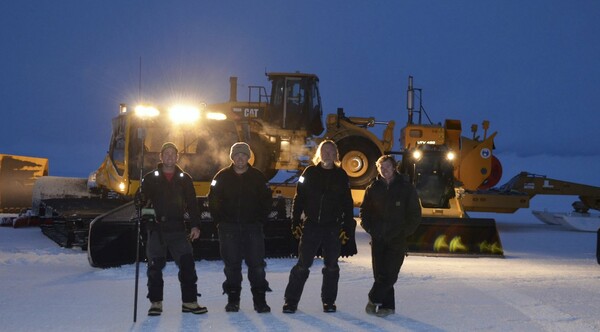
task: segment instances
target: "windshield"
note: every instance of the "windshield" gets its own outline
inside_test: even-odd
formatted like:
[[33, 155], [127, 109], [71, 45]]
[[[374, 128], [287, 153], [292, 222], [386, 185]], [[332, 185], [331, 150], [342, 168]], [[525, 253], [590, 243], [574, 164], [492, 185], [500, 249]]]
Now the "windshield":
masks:
[[[143, 169], [145, 174], [155, 168], [160, 161], [160, 149], [165, 142], [173, 142], [179, 148], [179, 160], [177, 164], [196, 181], [210, 180], [220, 168], [229, 165], [229, 147], [238, 140], [237, 134], [233, 123], [228, 121], [204, 120], [201, 124], [190, 127], [178, 127], [166, 125], [159, 120], [145, 121], [144, 156]], [[130, 143], [131, 168], [130, 173], [132, 179], [139, 179], [139, 171], [141, 164], [141, 139], [132, 139]], [[141, 131], [140, 127], [133, 126], [132, 130]]]

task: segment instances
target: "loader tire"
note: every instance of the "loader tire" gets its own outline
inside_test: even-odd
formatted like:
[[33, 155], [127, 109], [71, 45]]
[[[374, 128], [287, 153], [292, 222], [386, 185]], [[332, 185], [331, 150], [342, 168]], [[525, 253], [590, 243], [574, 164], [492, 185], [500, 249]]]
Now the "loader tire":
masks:
[[375, 163], [382, 154], [377, 146], [366, 138], [356, 137], [350, 137], [340, 140], [337, 144], [342, 168], [346, 171], [350, 180], [350, 184], [352, 188], [359, 189], [365, 188], [377, 174]]

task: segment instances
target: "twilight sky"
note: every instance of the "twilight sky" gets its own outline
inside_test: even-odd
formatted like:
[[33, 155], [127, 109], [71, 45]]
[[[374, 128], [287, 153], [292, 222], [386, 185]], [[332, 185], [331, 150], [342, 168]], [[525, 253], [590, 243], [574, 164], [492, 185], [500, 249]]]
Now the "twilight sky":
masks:
[[110, 119], [117, 114], [119, 103], [135, 104], [140, 98], [140, 57], [142, 100], [165, 104], [175, 100], [214, 103], [227, 101], [229, 94], [229, 76], [239, 76], [239, 99], [245, 96], [247, 85], [267, 85], [264, 71], [306, 71], [319, 75], [325, 113], [334, 113], [337, 107], [343, 107], [348, 115], [374, 116], [379, 120], [396, 120], [396, 138], [406, 119], [406, 97], [407, 77], [413, 74], [415, 86], [423, 89], [423, 105], [434, 123], [453, 118], [463, 121], [463, 135], [469, 135], [470, 124], [491, 120], [491, 131], [497, 131], [496, 153], [513, 153], [520, 156], [587, 156], [600, 154], [600, 19], [600, 1], [591, 0], [558, 1], [550, 0], [394, 1], [318, 0], [290, 1], [160, 1], [150, 0], [112, 1], [22, 1], [0, 2], [0, 112], [0, 153], [48, 157], [51, 175], [86, 176], [100, 165], [110, 142]]

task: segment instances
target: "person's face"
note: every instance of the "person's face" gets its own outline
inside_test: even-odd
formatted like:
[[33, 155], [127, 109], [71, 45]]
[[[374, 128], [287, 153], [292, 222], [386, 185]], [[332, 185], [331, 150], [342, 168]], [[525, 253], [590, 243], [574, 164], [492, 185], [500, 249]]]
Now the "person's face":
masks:
[[161, 154], [160, 156], [162, 164], [168, 168], [170, 168], [174, 167], [178, 160], [178, 155], [177, 151], [173, 148], [169, 147], [170, 148], [166, 148]]
[[386, 160], [378, 167], [378, 171], [381, 176], [388, 182], [392, 180], [394, 176], [394, 168], [392, 162], [388, 160]]
[[329, 167], [333, 166], [335, 159], [336, 161], [337, 155], [337, 150], [335, 146], [331, 144], [324, 144], [321, 148], [321, 160], [323, 164], [323, 166], [328, 167]]
[[249, 159], [250, 157], [244, 153], [239, 152], [239, 153], [234, 154], [232, 159], [233, 159], [234, 168], [238, 171], [243, 171], [247, 168]]

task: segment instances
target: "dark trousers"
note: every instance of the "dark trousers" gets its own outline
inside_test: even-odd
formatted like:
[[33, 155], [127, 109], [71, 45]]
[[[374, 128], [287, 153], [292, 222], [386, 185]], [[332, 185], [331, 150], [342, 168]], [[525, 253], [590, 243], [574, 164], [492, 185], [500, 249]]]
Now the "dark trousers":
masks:
[[148, 265], [147, 270], [148, 284], [148, 297], [151, 302], [162, 301], [164, 284], [162, 271], [166, 264], [167, 250], [177, 265], [179, 269], [178, 277], [180, 282], [182, 302], [197, 302], [197, 276], [192, 251], [192, 246], [188, 241], [186, 232], [161, 232], [157, 230], [148, 231], [147, 252]]
[[256, 292], [264, 294], [269, 288], [266, 278], [265, 268], [266, 264], [264, 260], [265, 251], [264, 236], [262, 225], [258, 224], [231, 224], [221, 223], [218, 228], [220, 245], [220, 252], [224, 265], [224, 272], [226, 279], [223, 285], [223, 291], [228, 294], [237, 293], [241, 290], [242, 276], [242, 260], [244, 260], [248, 268], [248, 278], [254, 295]]
[[395, 309], [394, 285], [397, 281], [399, 272], [404, 260], [406, 242], [402, 239], [394, 239], [387, 241], [380, 239], [372, 239], [371, 244], [372, 262], [372, 266], [374, 277], [374, 283], [368, 295], [371, 302], [381, 304], [381, 308]]
[[304, 228], [304, 233], [300, 241], [298, 251], [298, 262], [291, 270], [288, 284], [285, 291], [285, 302], [298, 304], [301, 297], [305, 283], [308, 278], [312, 264], [319, 248], [322, 249], [321, 253], [323, 257], [324, 266], [322, 270], [323, 278], [321, 292], [321, 296], [323, 303], [335, 303], [338, 291], [339, 270], [338, 259], [340, 255], [341, 245], [339, 238], [339, 227], [310, 227], [310, 225]]

